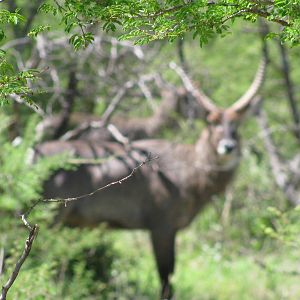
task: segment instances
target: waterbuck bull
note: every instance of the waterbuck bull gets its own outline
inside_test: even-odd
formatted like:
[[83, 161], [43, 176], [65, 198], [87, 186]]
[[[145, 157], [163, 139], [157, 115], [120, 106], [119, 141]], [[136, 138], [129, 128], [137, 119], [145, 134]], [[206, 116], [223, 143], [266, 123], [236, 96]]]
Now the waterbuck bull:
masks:
[[175, 260], [175, 238], [177, 231], [187, 226], [204, 206], [211, 200], [212, 196], [223, 192], [232, 179], [240, 159], [240, 142], [237, 130], [250, 108], [258, 101], [256, 95], [264, 77], [266, 62], [262, 60], [252, 84], [245, 94], [234, 104], [226, 109], [218, 108], [201, 90], [195, 90], [194, 95], [205, 113], [204, 117], [207, 124], [195, 145], [178, 144], [162, 140], [142, 140], [133, 142], [127, 150], [123, 145], [111, 142], [98, 143], [94, 141], [75, 140], [66, 142], [62, 141], [56, 141], [44, 143], [36, 147], [37, 156], [47, 156], [65, 152], [70, 152], [77, 157], [87, 159], [101, 159], [108, 157], [102, 164], [96, 164], [88, 163], [80, 165], [77, 170], [59, 171], [46, 182], [44, 196], [48, 198], [67, 198], [89, 193], [111, 182], [117, 181], [126, 176], [147, 157], [148, 153], [159, 158], [140, 168], [125, 182], [79, 200], [68, 203], [67, 207], [61, 207], [58, 218], [64, 223], [71, 226], [95, 226], [100, 223], [105, 222], [112, 227], [132, 229], [145, 229], [149, 230], [162, 287], [161, 294], [162, 299], [169, 299], [173, 296], [169, 277], [173, 273]]

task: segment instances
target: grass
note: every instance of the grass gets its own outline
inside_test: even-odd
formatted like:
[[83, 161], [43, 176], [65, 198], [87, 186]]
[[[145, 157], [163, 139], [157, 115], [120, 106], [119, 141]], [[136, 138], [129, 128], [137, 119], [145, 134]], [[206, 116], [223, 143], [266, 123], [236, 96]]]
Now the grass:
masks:
[[[266, 250], [257, 251], [249, 245], [234, 244], [235, 249], [233, 250], [232, 241], [225, 242], [220, 240], [212, 244], [210, 238], [206, 237], [209, 231], [214, 231], [213, 225], [209, 230], [199, 217], [190, 228], [179, 233], [177, 241], [177, 256], [176, 271], [173, 277], [173, 281], [176, 291], [176, 299], [185, 300], [266, 300], [284, 299], [295, 300], [300, 298], [300, 287], [298, 283], [298, 278], [288, 271], [298, 262], [296, 254], [293, 259], [290, 252], [288, 258], [284, 250], [274, 244]], [[115, 279], [118, 286], [126, 277], [126, 282], [119, 291], [120, 299], [156, 299], [159, 291], [158, 279], [147, 234], [143, 232], [117, 232], [113, 234], [116, 241], [116, 246], [120, 252], [119, 260], [115, 264]], [[202, 214], [205, 220], [206, 214], [211, 216], [211, 208]], [[247, 253], [241, 254], [240, 249], [247, 249]]]

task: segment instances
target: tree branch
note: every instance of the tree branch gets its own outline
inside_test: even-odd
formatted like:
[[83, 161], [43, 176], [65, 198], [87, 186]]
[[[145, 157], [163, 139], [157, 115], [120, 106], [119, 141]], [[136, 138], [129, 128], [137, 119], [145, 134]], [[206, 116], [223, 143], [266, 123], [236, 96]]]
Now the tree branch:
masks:
[[69, 81], [67, 89], [66, 98], [65, 103], [64, 101], [63, 108], [62, 117], [59, 125], [54, 134], [53, 139], [57, 139], [63, 134], [67, 127], [70, 118], [70, 114], [72, 113], [74, 103], [78, 92], [77, 91], [77, 85], [78, 81], [76, 77], [76, 68], [72, 68], [69, 73]]
[[294, 183], [290, 180], [289, 175], [291, 176], [288, 171], [293, 174], [293, 171], [288, 168], [287, 164], [283, 162], [280, 158], [275, 145], [274, 144], [271, 137], [267, 122], [267, 118], [265, 114], [261, 112], [258, 117], [259, 125], [261, 126], [263, 133], [263, 138], [266, 150], [268, 154], [270, 162], [271, 170], [276, 183], [279, 188], [283, 191], [287, 198], [292, 204], [296, 206], [300, 204], [300, 194], [296, 187]]
[[7, 294], [10, 288], [11, 288], [19, 274], [21, 268], [27, 258], [28, 257], [32, 247], [32, 245], [38, 233], [38, 227], [39, 226], [35, 225], [30, 229], [28, 238], [26, 239], [25, 246], [23, 252], [17, 262], [8, 280], [4, 286], [2, 287], [2, 291], [0, 296], [0, 300], [6, 300]]
[[[223, 20], [221, 23], [223, 24], [232, 19], [243, 15], [249, 13], [262, 17], [266, 19], [271, 16], [272, 16], [271, 13], [264, 11], [262, 11], [257, 8], [244, 8], [246, 9], [242, 9], [223, 19]], [[280, 19], [272, 18], [271, 22], [277, 23], [283, 26], [290, 26], [290, 25], [287, 21]]]
[[292, 115], [295, 126], [296, 124], [296, 130], [293, 132], [300, 143], [300, 117], [298, 108], [296, 102], [293, 83], [291, 78], [290, 75], [290, 67], [288, 57], [288, 55], [285, 47], [278, 40], [278, 44], [280, 51], [281, 55], [282, 67], [282, 71], [285, 83], [288, 100]]

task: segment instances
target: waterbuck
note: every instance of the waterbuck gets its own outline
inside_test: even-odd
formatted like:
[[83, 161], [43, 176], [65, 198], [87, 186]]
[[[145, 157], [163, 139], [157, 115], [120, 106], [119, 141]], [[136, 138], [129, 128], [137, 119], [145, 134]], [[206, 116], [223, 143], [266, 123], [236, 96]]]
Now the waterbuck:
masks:
[[[60, 170], [46, 182], [44, 196], [48, 198], [63, 198], [74, 197], [89, 193], [111, 182], [115, 182], [126, 176], [150, 154], [159, 158], [140, 168], [125, 182], [93, 194], [82, 199], [68, 203], [67, 207], [61, 207], [58, 218], [64, 223], [71, 226], [95, 226], [100, 223], [105, 222], [112, 227], [131, 229], [145, 229], [149, 230], [162, 287], [161, 294], [162, 299], [169, 299], [173, 296], [169, 277], [173, 273], [175, 258], [175, 238], [177, 231], [187, 226], [204, 206], [211, 201], [212, 196], [223, 192], [232, 179], [240, 159], [240, 140], [237, 130], [250, 108], [258, 101], [256, 95], [264, 77], [266, 62], [262, 60], [252, 84], [245, 94], [234, 104], [226, 109], [218, 108], [201, 90], [194, 90], [194, 95], [204, 111], [204, 117], [207, 124], [195, 145], [178, 144], [163, 140], [143, 140], [135, 141], [127, 148], [117, 143], [76, 140], [72, 141], [55, 141], [44, 143], [36, 147], [37, 156], [47, 156], [69, 151], [75, 156], [87, 160], [86, 164], [81, 164], [77, 170]], [[92, 159], [102, 159], [108, 157], [104, 162], [98, 164], [88, 163]]]

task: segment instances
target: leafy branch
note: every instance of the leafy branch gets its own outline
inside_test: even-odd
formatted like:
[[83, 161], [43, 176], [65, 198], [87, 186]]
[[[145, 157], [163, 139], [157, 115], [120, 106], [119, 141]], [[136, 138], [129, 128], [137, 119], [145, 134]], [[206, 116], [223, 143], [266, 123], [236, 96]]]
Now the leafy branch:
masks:
[[[8, 102], [10, 95], [17, 95], [21, 97], [27, 104], [32, 105], [33, 103], [29, 96], [33, 93], [32, 89], [29, 87], [28, 82], [30, 80], [35, 80], [39, 73], [37, 70], [18, 71], [14, 68], [13, 63], [9, 61], [8, 55], [6, 51], [0, 49], [0, 106]], [[19, 14], [19, 10], [14, 11], [16, 12], [11, 12], [5, 9], [0, 9], [0, 24], [2, 25], [11, 24], [16, 25], [20, 23], [25, 21], [25, 18]], [[0, 27], [0, 42], [6, 38], [4, 30]]]
[[[292, 45], [300, 44], [300, 4], [290, 0], [274, 1], [267, 0], [263, 1], [247, 0], [237, 1], [233, 0], [211, 1], [196, 0], [192, 1], [168, 0], [159, 2], [155, 0], [149, 1], [120, 0], [102, 1], [83, 1], [67, 0], [59, 2], [55, 0], [54, 5], [49, 1], [42, 5], [41, 11], [58, 15], [67, 32], [75, 31], [70, 40], [76, 49], [86, 46], [93, 41], [93, 35], [85, 33], [84, 28], [98, 23], [104, 31], [113, 31], [122, 30], [119, 34], [121, 39], [133, 39], [136, 44], [145, 44], [154, 40], [165, 39], [171, 41], [188, 33], [192, 33], [194, 38], [199, 38], [201, 44], [206, 43], [214, 34], [225, 35], [230, 29], [230, 22], [240, 18], [253, 23], [260, 17], [281, 26], [274, 35], [279, 36], [282, 42], [288, 42]], [[76, 32], [77, 27], [80, 33]]]

